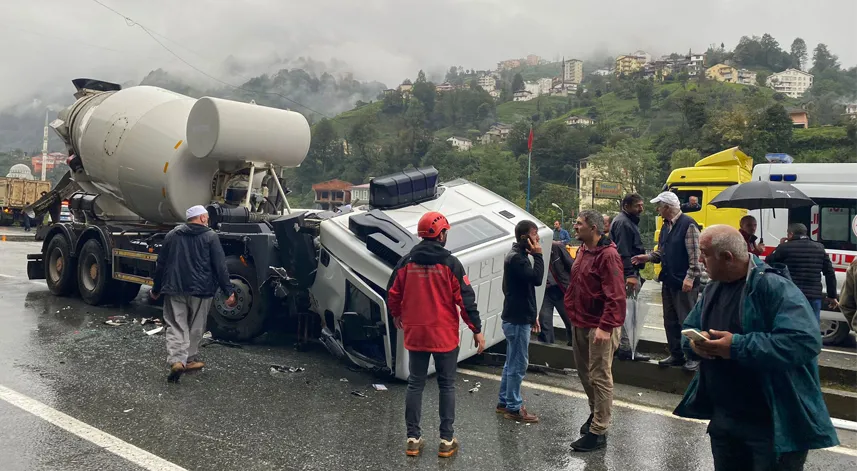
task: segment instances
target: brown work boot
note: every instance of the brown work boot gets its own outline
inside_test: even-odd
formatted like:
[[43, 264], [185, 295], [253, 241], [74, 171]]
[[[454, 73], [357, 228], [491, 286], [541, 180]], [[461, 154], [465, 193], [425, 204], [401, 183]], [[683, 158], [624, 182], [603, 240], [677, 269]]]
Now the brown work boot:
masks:
[[408, 438], [407, 442], [406, 455], [409, 456], [419, 456], [425, 444], [422, 438]]
[[507, 411], [504, 415], [505, 418], [527, 423], [535, 423], [539, 422], [538, 417], [528, 412], [523, 405], [518, 411]]
[[189, 372], [189, 371], [193, 371], [202, 369], [205, 365], [204, 362], [196, 360], [192, 360], [187, 362], [185, 366], [185, 370]]
[[453, 438], [451, 441], [441, 439], [438, 451], [438, 456], [445, 458], [451, 457], [458, 451], [459, 447], [457, 438]]
[[507, 411], [506, 406], [502, 404], [497, 404], [496, 409], [496, 413], [501, 414], [505, 414]]
[[170, 372], [167, 379], [169, 383], [178, 383], [181, 376], [185, 370], [185, 365], [180, 362], [176, 362], [171, 365]]

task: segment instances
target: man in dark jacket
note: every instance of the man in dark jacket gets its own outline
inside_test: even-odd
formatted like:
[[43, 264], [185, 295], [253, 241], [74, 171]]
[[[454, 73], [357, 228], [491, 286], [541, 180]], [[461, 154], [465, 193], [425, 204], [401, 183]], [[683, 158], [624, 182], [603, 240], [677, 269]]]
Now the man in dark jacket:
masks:
[[[640, 216], [643, 211], [643, 200], [641, 196], [635, 193], [626, 195], [622, 202], [622, 212], [615, 217], [609, 231], [611, 240], [615, 243], [622, 260], [626, 287], [626, 292], [634, 291], [638, 293], [641, 288], [643, 281], [640, 275], [640, 269], [631, 262], [632, 258], [637, 255], [646, 254], [639, 229]], [[623, 326], [620, 341], [620, 345], [617, 356], [621, 360], [650, 361], [650, 356], [640, 353], [632, 354], [632, 349], [626, 332]]]
[[[515, 228], [515, 242], [506, 257], [504, 263], [503, 283], [504, 301], [502, 315], [502, 328], [507, 341], [506, 358], [503, 370], [498, 403], [496, 409], [498, 413], [504, 413], [504, 418], [531, 423], [538, 422], [538, 418], [525, 409], [521, 395], [521, 387], [528, 365], [528, 350], [531, 332], [540, 333], [540, 326], [537, 320], [537, 302], [535, 288], [543, 283], [544, 275], [544, 261], [537, 226], [531, 220], [519, 221]], [[533, 256], [533, 264], [530, 263], [528, 254]]]
[[167, 234], [158, 257], [152, 292], [152, 296], [157, 299], [161, 294], [166, 295], [164, 302], [164, 318], [167, 328], [165, 335], [170, 369], [168, 381], [177, 382], [184, 371], [201, 369], [205, 364], [198, 359], [199, 344], [206, 329], [206, 321], [217, 289], [228, 295], [226, 306], [235, 307], [236, 300], [226, 264], [224, 251], [216, 234], [208, 225], [208, 213], [204, 207], [197, 205], [186, 210], [187, 224], [178, 226]]
[[681, 366], [693, 372], [699, 368], [699, 362], [695, 360], [686, 360], [681, 347], [681, 325], [697, 301], [702, 271], [699, 262], [699, 227], [693, 219], [681, 212], [679, 198], [673, 193], [665, 190], [650, 202], [656, 204], [656, 209], [664, 221], [659, 237], [657, 250], [647, 255], [639, 255], [632, 257], [632, 264], [642, 265], [648, 262], [661, 263], [661, 271], [658, 278], [662, 285], [662, 299], [664, 324], [670, 356], [658, 363], [662, 366]]
[[817, 360], [822, 344], [817, 322], [806, 299], [792, 282], [748, 252], [745, 240], [736, 229], [725, 225], [713, 225], [704, 231], [700, 240], [702, 259], [711, 281], [683, 325], [683, 329], [694, 329], [705, 339], [691, 341], [683, 337], [683, 347], [689, 357], [702, 359], [701, 367], [674, 413], [682, 417], [709, 420], [708, 430], [716, 471], [753, 470], [802, 470], [808, 450], [832, 447], [839, 443], [822, 395]]
[[425, 385], [430, 359], [434, 357], [439, 389], [440, 433], [439, 457], [450, 457], [458, 451], [458, 442], [454, 435], [453, 425], [455, 417], [455, 381], [459, 349], [459, 316], [473, 333], [478, 354], [486, 347], [475, 296], [462, 263], [444, 247], [450, 226], [446, 218], [438, 212], [427, 212], [418, 223], [418, 235], [423, 239], [395, 267], [388, 284], [388, 310], [398, 328], [404, 332], [404, 346], [409, 356], [409, 374], [405, 416], [407, 428], [406, 455], [418, 457], [424, 445], [420, 430], [422, 396]]
[[571, 275], [570, 285], [565, 297], [565, 302], [574, 330], [574, 357], [580, 379], [589, 400], [590, 416], [581, 428], [582, 437], [570, 445], [577, 451], [591, 451], [606, 446], [606, 434], [610, 423], [613, 393], [612, 360], [615, 352], [619, 345], [620, 331], [625, 319], [626, 308], [625, 283], [621, 258], [614, 243], [603, 237], [603, 218], [597, 211], [585, 210], [580, 212], [574, 226], [577, 238], [583, 242], [578, 252]]
[[836, 288], [837, 288], [835, 269], [823, 245], [808, 238], [806, 225], [795, 223], [789, 226], [787, 235], [788, 241], [780, 245], [766, 258], [766, 262], [770, 265], [781, 263], [787, 266], [792, 280], [808, 299], [815, 313], [817, 319], [820, 320], [820, 313], [824, 296], [820, 280], [823, 273], [827, 288], [828, 305], [837, 298]]
[[541, 331], [538, 335], [538, 341], [552, 344], [556, 341], [553, 324], [554, 310], [557, 311], [565, 326], [567, 338], [567, 345], [572, 345], [572, 328], [564, 304], [564, 296], [569, 284], [569, 277], [573, 264], [573, 260], [562, 242], [554, 241], [551, 246], [550, 260], [547, 266], [548, 270], [545, 293], [539, 313], [539, 323]]

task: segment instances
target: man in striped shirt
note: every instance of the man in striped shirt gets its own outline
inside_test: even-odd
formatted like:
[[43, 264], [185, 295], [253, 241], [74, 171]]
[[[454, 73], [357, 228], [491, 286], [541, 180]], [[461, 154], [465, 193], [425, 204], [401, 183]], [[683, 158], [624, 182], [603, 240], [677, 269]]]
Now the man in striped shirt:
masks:
[[681, 347], [681, 327], [685, 319], [696, 303], [699, 294], [702, 269], [699, 261], [700, 257], [699, 240], [700, 232], [697, 223], [690, 217], [682, 213], [679, 199], [674, 193], [665, 191], [650, 202], [656, 205], [657, 213], [664, 219], [659, 238], [657, 250], [649, 254], [638, 255], [632, 258], [632, 264], [641, 265], [650, 262], [662, 264], [659, 280], [662, 284], [662, 295], [664, 326], [670, 353], [669, 357], [659, 362], [660, 366], [680, 366], [695, 372], [699, 367], [699, 362], [694, 360], [686, 360]]

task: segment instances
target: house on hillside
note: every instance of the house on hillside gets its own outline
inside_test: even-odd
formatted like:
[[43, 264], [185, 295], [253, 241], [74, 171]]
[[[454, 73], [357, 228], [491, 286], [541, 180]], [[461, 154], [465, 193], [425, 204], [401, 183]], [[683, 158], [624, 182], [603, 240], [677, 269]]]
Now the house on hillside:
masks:
[[507, 124], [497, 123], [499, 124], [492, 125], [488, 131], [480, 137], [480, 143], [484, 145], [502, 143], [506, 141], [512, 129], [512, 126]]
[[452, 91], [456, 88], [453, 85], [448, 82], [443, 82], [443, 83], [436, 85], [436, 92], [440, 93], [443, 92], [447, 92]]
[[526, 58], [526, 64], [530, 66], [534, 66], [539, 65], [540, 61], [540, 56], [532, 54], [529, 54]]
[[596, 122], [592, 119], [587, 117], [575, 116], [569, 116], [565, 121], [568, 126], [583, 127], [590, 126]]
[[537, 82], [525, 82], [525, 90], [530, 92], [533, 97], [536, 97], [540, 96], [541, 87], [539, 83]]
[[737, 81], [736, 83], [744, 85], [749, 85], [753, 86], [757, 85], [757, 74], [747, 69], [739, 69], [737, 73]]
[[469, 139], [461, 137], [454, 136], [447, 139], [446, 142], [451, 143], [452, 147], [460, 151], [466, 151], [471, 149], [473, 145], [472, 141]]
[[583, 78], [583, 61], [576, 59], [571, 59], [563, 61], [561, 79], [564, 81], [578, 84], [582, 82]]
[[705, 69], [705, 58], [704, 54], [696, 54], [691, 52], [686, 56], [687, 60], [687, 71], [690, 76], [693, 77], [699, 76]]
[[857, 119], [857, 103], [852, 103], [854, 104], [846, 104], [845, 107], [845, 115], [853, 119]]
[[558, 81], [554, 81], [550, 94], [554, 96], [567, 96], [569, 93], [572, 94], [576, 93], [578, 87], [577, 83]]
[[630, 75], [640, 70], [647, 61], [646, 56], [626, 55], [621, 55], [616, 58], [615, 65], [615, 73], [617, 76]]
[[813, 80], [813, 75], [799, 70], [790, 68], [782, 72], [773, 74], [766, 79], [766, 85], [778, 92], [793, 98], [801, 98], [808, 89], [812, 86]]
[[412, 83], [409, 79], [405, 79], [398, 87], [398, 91], [402, 93], [403, 94], [410, 93], [413, 87]]
[[366, 184], [356, 185], [352, 186], [350, 190], [351, 196], [351, 201], [353, 205], [363, 204], [367, 204], [369, 202], [369, 198], [370, 184]]
[[797, 128], [801, 128], [805, 129], [808, 128], [808, 114], [806, 110], [799, 108], [790, 108], [788, 111], [791, 121], [792, 119], [793, 127]]
[[737, 83], [738, 71], [734, 67], [720, 63], [722, 64], [717, 64], [707, 69], [705, 74], [707, 79], [720, 82], [731, 83]]
[[550, 95], [553, 83], [553, 79], [549, 78], [542, 78], [537, 80], [539, 91], [539, 95]]
[[494, 77], [490, 75], [483, 75], [478, 78], [478, 84], [484, 91], [490, 92], [496, 89], [496, 81]]
[[612, 74], [611, 70], [606, 68], [602, 68], [596, 70], [591, 73], [591, 75], [602, 76], [608, 76]]
[[532, 92], [528, 90], [520, 90], [513, 93], [513, 101], [519, 102], [528, 101], [532, 100], [534, 97]]
[[501, 94], [501, 91], [497, 89], [495, 89], [491, 91], [490, 90], [489, 94], [492, 98], [497, 99], [499, 99]]
[[312, 185], [312, 189], [315, 194], [314, 202], [316, 205], [317, 209], [334, 210], [343, 205], [351, 204], [351, 190], [352, 184], [348, 182], [337, 179], [327, 181]]

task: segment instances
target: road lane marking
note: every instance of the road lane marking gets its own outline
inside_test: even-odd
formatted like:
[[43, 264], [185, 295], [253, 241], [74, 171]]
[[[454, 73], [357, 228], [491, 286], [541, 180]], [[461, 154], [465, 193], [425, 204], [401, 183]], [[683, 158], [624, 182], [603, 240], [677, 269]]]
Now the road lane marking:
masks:
[[0, 277], [7, 278], [16, 278], [13, 276], [4, 274], [0, 274]]
[[0, 399], [58, 427], [67, 431], [149, 471], [186, 471], [186, 469], [115, 437], [48, 406], [36, 400], [0, 385]]
[[663, 305], [658, 303], [647, 303], [648, 305], [653, 306], [663, 307]]
[[[612, 403], [616, 406], [637, 411], [661, 416], [683, 421], [703, 424], [707, 424], [709, 421], [676, 416], [670, 411], [654, 407], [637, 404], [614, 399]], [[574, 398], [588, 400], [585, 393], [548, 385], [545, 385], [528, 381], [523, 381], [521, 385], [531, 389], [567, 396]], [[497, 381], [501, 381], [503, 377], [493, 374], [473, 370], [458, 368], [459, 373], [484, 379]], [[824, 450], [854, 457], [857, 457], [857, 450], [840, 446], [825, 448]]]

